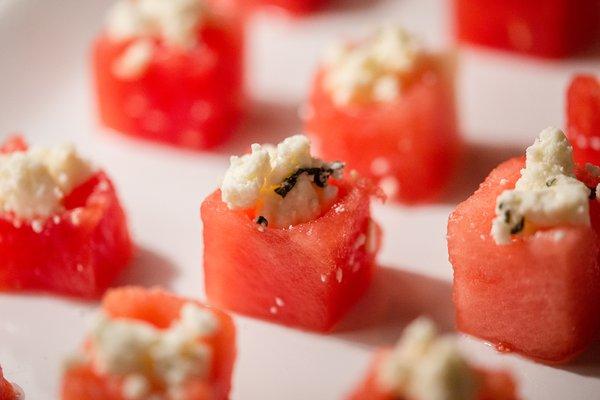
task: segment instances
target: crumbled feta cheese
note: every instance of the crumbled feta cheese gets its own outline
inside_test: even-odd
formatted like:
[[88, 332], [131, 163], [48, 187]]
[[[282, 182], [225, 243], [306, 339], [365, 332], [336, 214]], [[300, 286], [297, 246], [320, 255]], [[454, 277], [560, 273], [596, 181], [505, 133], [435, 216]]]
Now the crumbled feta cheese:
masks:
[[217, 329], [217, 320], [210, 312], [202, 309], [192, 303], [188, 303], [181, 308], [180, 318], [167, 329], [161, 330], [145, 322], [123, 319], [113, 319], [103, 314], [99, 315], [94, 324], [91, 335], [91, 342], [94, 353], [94, 366], [100, 373], [120, 376], [124, 378], [123, 394], [128, 399], [146, 399], [152, 390], [151, 382], [157, 382], [171, 392], [179, 390], [189, 377], [204, 377], [210, 370], [210, 349], [198, 339], [210, 335]]
[[207, 6], [205, 0], [119, 0], [110, 10], [107, 17], [106, 25], [108, 35], [117, 40], [134, 39], [145, 37], [161, 38], [168, 44], [188, 48], [197, 45], [198, 29], [207, 17]]
[[497, 244], [506, 244], [510, 242], [511, 235], [522, 231], [526, 223], [535, 229], [552, 227], [560, 225], [590, 225], [589, 208], [589, 198], [590, 190], [574, 176], [574, 164], [572, 154], [572, 148], [563, 132], [555, 128], [548, 128], [543, 131], [533, 145], [526, 150], [526, 166], [521, 172], [521, 177], [516, 183], [514, 190], [506, 190], [497, 197], [496, 217], [493, 221], [491, 232]]
[[94, 169], [92, 165], [77, 152], [75, 146], [70, 143], [60, 145], [46, 148], [40, 147], [33, 147], [30, 151], [31, 156], [41, 161], [46, 167], [63, 192], [67, 194], [71, 192], [74, 188], [87, 180], [93, 173]]
[[28, 156], [24, 153], [14, 153], [8, 156], [0, 157], [0, 206], [3, 212], [13, 212], [18, 216], [25, 219], [44, 218], [62, 210], [62, 202], [63, 194], [59, 186], [45, 166], [40, 162]]
[[149, 40], [138, 40], [127, 47], [124, 51], [115, 61], [112, 67], [112, 72], [117, 77], [124, 80], [134, 80], [140, 78], [146, 71], [152, 59], [154, 52], [154, 44]]
[[119, 0], [108, 12], [106, 24], [107, 35], [116, 40], [124, 40], [133, 39], [133, 42], [126, 47], [123, 52], [115, 61], [112, 67], [113, 74], [120, 79], [133, 80], [140, 78], [145, 72], [154, 54], [156, 44], [151, 39], [159, 38], [169, 45], [187, 49], [194, 47], [198, 44], [198, 30], [208, 16], [208, 10], [204, 0]]
[[267, 145], [261, 146], [257, 144], [252, 145], [252, 153], [239, 157], [231, 157], [230, 164], [221, 184], [221, 197], [230, 209], [246, 209], [255, 208], [256, 215], [261, 217], [262, 223], [266, 219], [269, 227], [286, 227], [311, 220], [319, 216], [326, 205], [330, 204], [337, 195], [337, 187], [326, 185], [329, 175], [340, 179], [344, 165], [340, 163], [329, 164], [311, 156], [309, 139], [302, 135], [296, 135], [286, 139], [275, 147]]
[[331, 50], [326, 60], [327, 64], [324, 79], [324, 87], [330, 94], [337, 105], [346, 105], [356, 101], [366, 101], [387, 102], [392, 101], [400, 95], [402, 90], [402, 75], [412, 71], [422, 51], [414, 38], [404, 30], [398, 27], [389, 26], [381, 29], [372, 37], [365, 41], [354, 46], [337, 46]]
[[243, 209], [252, 207], [257, 203], [266, 180], [271, 171], [271, 163], [269, 153], [258, 144], [251, 145], [251, 153], [241, 157], [233, 156], [230, 159], [230, 166], [223, 179], [221, 186], [222, 200], [227, 203], [229, 208], [234, 209]]
[[475, 374], [460, 354], [454, 342], [450, 338], [439, 337], [433, 322], [427, 319], [418, 319], [407, 328], [396, 346], [380, 366], [378, 378], [381, 385], [401, 397], [423, 400], [470, 400], [475, 398], [477, 387], [477, 380]]
[[79, 156], [72, 145], [64, 145], [48, 148], [33, 148], [25, 152], [16, 152], [0, 156], [0, 211], [7, 212], [12, 212], [19, 217], [26, 219], [41, 218], [35, 221], [34, 229], [40, 229], [43, 219], [63, 210], [62, 201], [63, 197], [71, 192], [73, 188], [87, 179], [93, 173], [93, 168], [89, 163]]

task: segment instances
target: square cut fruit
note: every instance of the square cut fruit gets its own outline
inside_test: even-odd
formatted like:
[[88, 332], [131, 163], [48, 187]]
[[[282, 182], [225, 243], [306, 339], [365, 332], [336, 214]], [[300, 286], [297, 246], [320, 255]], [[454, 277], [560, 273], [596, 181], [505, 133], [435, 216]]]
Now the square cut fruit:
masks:
[[[383, 387], [380, 382], [379, 376], [379, 372], [386, 359], [390, 356], [391, 350], [387, 349], [382, 349], [377, 352], [369, 368], [365, 377], [347, 398], [349, 400], [410, 400], [404, 397], [400, 397], [392, 391]], [[509, 373], [500, 371], [490, 371], [478, 368], [474, 371], [478, 378], [479, 388], [473, 400], [515, 400], [519, 399], [516, 393], [516, 384]]]
[[456, 32], [459, 40], [466, 42], [543, 57], [556, 58], [569, 56], [600, 42], [600, 3], [596, 0], [530, 0], [526, 1], [518, 0], [497, 1], [493, 0], [454, 0]]
[[204, 266], [206, 294], [211, 304], [237, 312], [283, 324], [318, 331], [330, 331], [355, 302], [362, 296], [370, 284], [375, 268], [375, 257], [379, 247], [380, 230], [370, 217], [370, 201], [375, 189], [363, 177], [355, 180], [334, 181], [339, 190], [337, 201], [322, 215], [311, 221], [284, 228], [257, 229], [257, 223], [242, 210], [230, 210], [222, 200], [220, 191], [216, 191], [201, 204], [201, 215], [204, 226]]
[[341, 105], [337, 104], [325, 86], [325, 68], [318, 72], [309, 101], [306, 118], [306, 130], [323, 158], [344, 160], [350, 169], [354, 169], [378, 183], [390, 199], [406, 203], [416, 203], [435, 200], [440, 196], [453, 173], [462, 147], [462, 141], [457, 131], [454, 92], [454, 62], [445, 56], [424, 55], [414, 70], [404, 80], [408, 82], [398, 97], [390, 101], [381, 102], [353, 103]]
[[[505, 190], [513, 188], [524, 165], [522, 157], [505, 162], [492, 171], [476, 192], [453, 211], [448, 222], [448, 245], [449, 257], [454, 269], [453, 297], [456, 309], [457, 326], [462, 331], [490, 342], [502, 351], [514, 351], [543, 362], [560, 363], [574, 358], [596, 339], [600, 325], [600, 278], [598, 236], [599, 207], [596, 200], [590, 201], [590, 218], [593, 226], [560, 226], [538, 231], [533, 235], [519, 237], [506, 245], [497, 245], [489, 232], [495, 216], [496, 198]], [[592, 179], [596, 185], [599, 178], [589, 175], [583, 177], [582, 168], [578, 168], [577, 178], [589, 186]]]
[[243, 25], [237, 16], [227, 11], [199, 25], [195, 36], [196, 44], [190, 47], [174, 46], [160, 37], [141, 37], [116, 39], [104, 31], [93, 44], [93, 74], [100, 119], [102, 124], [117, 131], [136, 137], [194, 149], [205, 149], [213, 147], [227, 140], [238, 125], [242, 113], [243, 93]]
[[574, 157], [576, 161], [582, 164], [589, 163], [596, 165], [600, 165], [600, 77], [591, 75], [579, 75], [574, 77], [568, 90], [567, 97], [567, 110], [568, 127], [567, 134], [574, 148]]
[[[158, 384], [149, 380], [155, 386], [151, 396], [142, 395], [138, 398], [149, 398], [153, 395], [159, 395], [166, 399], [195, 400], [228, 400], [231, 387], [231, 379], [236, 355], [235, 328], [231, 319], [227, 314], [188, 299], [178, 297], [157, 288], [147, 289], [136, 287], [125, 287], [108, 291], [102, 302], [102, 311], [111, 321], [140, 323], [159, 330], [168, 330], [180, 320], [182, 309], [188, 304], [192, 304], [203, 311], [207, 311], [214, 317], [215, 327], [211, 334], [197, 339], [199, 344], [208, 349], [209, 366], [207, 371], [202, 371], [203, 377], [195, 377], [185, 379], [175, 392], [169, 392]], [[67, 365], [62, 381], [61, 400], [124, 400], [128, 398], [124, 393], [124, 386], [127, 380], [116, 374], [109, 374], [99, 371], [94, 362], [98, 349], [94, 349], [93, 341], [88, 340], [84, 347], [84, 354]], [[171, 365], [163, 348], [161, 353], [167, 362], [156, 367], [157, 371], [186, 372], [195, 374], [200, 371], [189, 370], [193, 364], [189, 358], [187, 367], [175, 371], [176, 365]], [[142, 346], [142, 341], [133, 341], [129, 335], [130, 345], [137, 350]], [[176, 336], [171, 332], [171, 344], [167, 349], [177, 345]], [[188, 330], [193, 328], [193, 324], [184, 326]], [[118, 344], [120, 338], [115, 337], [113, 343]], [[123, 328], [112, 332], [116, 333], [123, 332]], [[193, 354], [193, 349], [187, 349]]]
[[[113, 184], [105, 172], [97, 171], [65, 196], [61, 203], [65, 210], [42, 221], [25, 219], [17, 216], [12, 212], [0, 212], [0, 291], [38, 290], [83, 297], [94, 297], [100, 295], [114, 280], [126, 266], [132, 257], [133, 246], [128, 229], [126, 217]], [[0, 149], [0, 153], [11, 153], [15, 151], [27, 151], [27, 146], [22, 138], [18, 137], [7, 141]]]

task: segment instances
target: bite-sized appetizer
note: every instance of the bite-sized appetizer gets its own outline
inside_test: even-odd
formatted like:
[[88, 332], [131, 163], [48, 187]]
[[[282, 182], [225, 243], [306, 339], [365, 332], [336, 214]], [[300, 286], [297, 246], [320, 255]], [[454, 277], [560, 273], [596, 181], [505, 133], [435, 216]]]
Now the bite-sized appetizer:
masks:
[[297, 15], [309, 13], [317, 10], [324, 6], [329, 0], [250, 0], [253, 4], [253, 6], [272, 6], [277, 8]]
[[543, 131], [533, 145], [527, 149], [526, 160], [516, 158], [499, 165], [471, 197], [459, 205], [450, 216], [448, 227], [448, 243], [449, 257], [454, 269], [453, 297], [456, 308], [458, 329], [489, 341], [502, 351], [514, 351], [543, 362], [556, 363], [565, 362], [579, 354], [596, 338], [600, 324], [600, 268], [598, 263], [599, 249], [600, 204], [596, 198], [597, 187], [600, 182], [600, 168], [590, 165], [583, 167], [574, 165], [571, 146], [562, 132], [554, 127]]
[[503, 1], [489, 0], [455, 0], [455, 22], [458, 39], [465, 42], [524, 53], [530, 55], [553, 58], [566, 57], [600, 42], [600, 3], [596, 0], [526, 0], [507, 0]]
[[305, 115], [307, 132], [314, 141], [320, 155], [326, 158], [344, 160], [352, 168], [376, 181], [390, 198], [411, 204], [437, 198], [453, 172], [461, 146], [461, 140], [457, 132], [454, 93], [454, 68], [451, 56], [426, 52], [411, 35], [398, 27], [385, 27], [362, 42], [333, 48], [328, 58], [317, 74]]
[[573, 146], [575, 160], [580, 163], [590, 163], [594, 165], [600, 165], [600, 77], [592, 75], [578, 75], [573, 79], [568, 90], [567, 97], [567, 109], [568, 129], [567, 134]]
[[4, 378], [1, 366], [0, 368], [0, 400], [21, 400], [25, 398], [21, 389]]
[[516, 387], [510, 373], [490, 371], [474, 367], [466, 360], [451, 337], [440, 336], [433, 322], [422, 317], [409, 325], [394, 348], [381, 350], [377, 353], [365, 379], [349, 397], [348, 400], [431, 400], [435, 399], [478, 400], [517, 400]]
[[29, 147], [21, 137], [15, 137], [0, 147], [0, 291], [42, 290], [85, 297], [91, 297], [100, 294], [126, 266], [132, 255], [132, 245], [125, 215], [111, 181], [104, 171], [96, 168], [79, 154], [71, 144], [49, 147]]
[[371, 281], [375, 266], [375, 257], [379, 247], [380, 231], [370, 216], [370, 199], [377, 191], [370, 182], [353, 172], [342, 178], [344, 164], [340, 162], [325, 162], [311, 156], [309, 140], [304, 136], [298, 135], [287, 138], [276, 147], [253, 144], [251, 154], [231, 158], [231, 164], [221, 184], [221, 189], [214, 192], [201, 205], [201, 215], [204, 226], [204, 266], [206, 293], [211, 304], [245, 314], [310, 330], [329, 331], [364, 293]]
[[227, 139], [235, 128], [240, 118], [242, 98], [243, 59], [242, 26], [235, 15], [218, 0], [119, 0], [109, 11], [104, 30], [93, 45], [93, 64], [100, 117], [103, 124], [115, 130], [135, 136], [196, 149], [205, 149], [216, 145]]
[[61, 400], [227, 400], [231, 386], [231, 377], [236, 355], [235, 328], [230, 317], [224, 313], [187, 299], [181, 298], [161, 290], [128, 287], [110, 290], [104, 298], [101, 311], [93, 322], [89, 336], [81, 352], [67, 363], [62, 381]]

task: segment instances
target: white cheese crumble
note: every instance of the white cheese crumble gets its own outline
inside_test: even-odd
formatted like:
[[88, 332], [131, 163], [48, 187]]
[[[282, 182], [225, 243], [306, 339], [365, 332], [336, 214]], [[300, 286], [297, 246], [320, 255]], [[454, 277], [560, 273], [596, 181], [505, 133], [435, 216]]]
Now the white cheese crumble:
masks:
[[[276, 146], [252, 144], [252, 153], [240, 157], [234, 156], [230, 158], [230, 166], [223, 179], [221, 186], [222, 199], [230, 209], [254, 209], [256, 215], [265, 218], [269, 227], [286, 227], [309, 221], [319, 216], [337, 195], [337, 187], [327, 185], [327, 179], [330, 175], [336, 178], [341, 178], [343, 167], [341, 163], [327, 163], [311, 156], [310, 142], [306, 136], [296, 135], [286, 139]], [[326, 175], [320, 187], [317, 183], [319, 177], [310, 174], [306, 169], [321, 170]], [[275, 192], [287, 187], [284, 194]]]
[[49, 148], [34, 147], [25, 152], [15, 152], [0, 156], [0, 212], [12, 212], [20, 218], [29, 219], [39, 218], [44, 219], [63, 210], [62, 201], [65, 195], [69, 194], [73, 188], [82, 183], [93, 173], [93, 167], [76, 152], [74, 146], [68, 144]]
[[108, 12], [106, 23], [107, 34], [116, 40], [137, 39], [145, 37], [160, 38], [170, 45], [188, 48], [197, 45], [198, 29], [208, 16], [207, 1], [200, 0], [120, 0]]
[[192, 48], [198, 44], [198, 30], [208, 17], [208, 10], [205, 0], [119, 0], [108, 12], [106, 23], [107, 35], [115, 40], [126, 40], [133, 39], [133, 41], [115, 61], [112, 67], [113, 74], [120, 79], [128, 80], [137, 79], [144, 74], [154, 54], [155, 43], [151, 39], [155, 38], [163, 40], [167, 45], [186, 49]]
[[474, 399], [477, 391], [477, 377], [459, 352], [456, 345], [450, 338], [439, 337], [433, 321], [422, 318], [415, 321], [407, 327], [398, 343], [389, 356], [385, 358], [379, 369], [378, 379], [382, 387], [392, 391], [400, 397], [405, 398], [424, 400], [469, 400]]
[[370, 38], [354, 46], [337, 45], [331, 49], [326, 60], [326, 67], [323, 84], [325, 88], [330, 94], [335, 105], [342, 106], [355, 102], [367, 101], [384, 102], [394, 101], [402, 92], [402, 75], [409, 73], [414, 67], [422, 51], [415, 38], [400, 27], [388, 26], [380, 29]]
[[497, 244], [509, 244], [511, 235], [521, 232], [526, 224], [533, 229], [554, 227], [561, 225], [590, 225], [589, 208], [589, 199], [590, 191], [583, 183], [576, 179], [574, 172], [574, 163], [572, 155], [572, 147], [561, 130], [554, 128], [548, 128], [541, 132], [538, 139], [526, 150], [526, 164], [513, 190], [506, 190], [498, 196], [496, 207], [496, 217], [493, 221], [491, 232]]
[[123, 394], [128, 400], [146, 399], [152, 391], [153, 385], [166, 388], [169, 393], [178, 393], [189, 378], [203, 378], [210, 372], [211, 349], [201, 342], [201, 338], [211, 335], [216, 331], [218, 322], [212, 313], [192, 303], [188, 303], [181, 308], [180, 318], [167, 329], [159, 329], [142, 321], [111, 318], [101, 313], [94, 322], [91, 334], [91, 343], [93, 351], [93, 363], [99, 373], [119, 376], [123, 378]]

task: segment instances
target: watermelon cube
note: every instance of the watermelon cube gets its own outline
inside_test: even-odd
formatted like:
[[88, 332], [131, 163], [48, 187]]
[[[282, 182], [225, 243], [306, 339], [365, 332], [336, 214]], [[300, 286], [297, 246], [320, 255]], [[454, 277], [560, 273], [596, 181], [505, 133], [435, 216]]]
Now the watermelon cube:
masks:
[[455, 0], [454, 4], [456, 33], [460, 41], [542, 57], [557, 58], [569, 56], [600, 42], [600, 3], [596, 0], [579, 0], [575, 1], [565, 0], [508, 0], [499, 2], [495, 0]]
[[375, 267], [375, 256], [379, 246], [379, 229], [370, 217], [370, 199], [374, 192], [370, 183], [362, 177], [334, 182], [340, 191], [336, 200], [318, 219], [284, 228], [257, 229], [257, 223], [244, 212], [229, 209], [222, 199], [220, 191], [216, 191], [201, 204], [201, 215], [204, 226], [204, 269], [206, 294], [211, 304], [247, 315], [264, 319], [274, 322], [316, 331], [330, 331], [346, 312], [365, 292], [371, 282]]
[[[456, 309], [457, 326], [462, 331], [490, 342], [502, 351], [514, 351], [539, 361], [550, 363], [562, 363], [574, 358], [596, 339], [600, 324], [600, 269], [598, 263], [598, 206], [595, 200], [590, 201], [590, 217], [592, 225], [560, 226], [540, 230], [530, 235], [518, 237], [506, 245], [498, 245], [489, 233], [495, 214], [496, 199], [505, 190], [513, 188], [524, 165], [523, 158], [516, 158], [502, 164], [492, 171], [476, 192], [453, 211], [448, 222], [448, 245], [449, 257], [454, 269], [453, 297]], [[591, 177], [577, 175], [580, 181], [587, 183]]]
[[17, 400], [25, 398], [22, 391], [17, 387], [5, 379], [3, 375], [2, 369], [0, 366], [0, 400]]
[[[0, 211], [0, 291], [40, 290], [82, 297], [95, 297], [102, 293], [114, 280], [126, 266], [132, 257], [133, 249], [125, 215], [112, 182], [105, 172], [100, 170], [93, 172], [60, 200], [60, 210], [45, 218], [26, 218], [12, 211]], [[15, 154], [28, 150], [23, 138], [17, 137], [9, 140], [1, 149], [6, 154]]]
[[[323, 66], [317, 73], [306, 111], [305, 130], [314, 142], [318, 152], [323, 158], [344, 160], [350, 168], [371, 179], [383, 189], [389, 199], [410, 204], [431, 201], [438, 199], [452, 176], [462, 147], [462, 141], [458, 133], [454, 93], [454, 62], [449, 56], [421, 53], [410, 69], [379, 77], [373, 84], [373, 96], [381, 99], [355, 99], [351, 101], [336, 100], [335, 94], [327, 85], [328, 77], [334, 74], [339, 77], [343, 85], [347, 85], [349, 81], [359, 87], [361, 76], [371, 76], [372, 72], [366, 66], [364, 71], [354, 71], [353, 57], [362, 55], [358, 53], [348, 58], [348, 63], [339, 71], [332, 70], [330, 65]], [[364, 66], [379, 63], [382, 70], [392, 68], [386, 64], [384, 55], [393, 48], [403, 57], [402, 52], [408, 51], [397, 44], [403, 33], [383, 30], [365, 43], [385, 49], [386, 53], [372, 55], [371, 60], [364, 60]], [[402, 88], [394, 89], [399, 84]], [[344, 89], [339, 94], [344, 95]]]
[[[107, 28], [93, 43], [93, 73], [100, 120], [107, 127], [131, 136], [194, 149], [207, 149], [223, 142], [233, 133], [241, 117], [243, 76], [243, 27], [237, 14], [231, 11], [226, 2], [208, 2], [205, 9], [200, 0], [165, 2], [164, 9], [154, 9], [142, 1], [120, 0], [111, 11]], [[142, 26], [134, 21], [146, 21], [147, 26]], [[193, 29], [185, 31], [191, 25]]]
[[[61, 391], [61, 400], [114, 400], [158, 398], [175, 398], [183, 400], [228, 400], [231, 386], [231, 377], [236, 355], [235, 328], [230, 317], [224, 313], [188, 299], [181, 298], [157, 288], [147, 289], [136, 287], [125, 287], [109, 290], [102, 302], [102, 313], [105, 322], [102, 331], [93, 331], [81, 354], [69, 363], [64, 373]], [[115, 366], [105, 361], [119, 355], [103, 353], [111, 348], [102, 347], [107, 339], [112, 346], [126, 345], [128, 356]], [[197, 337], [188, 337], [181, 334], [207, 325], [210, 329]], [[175, 380], [175, 388], [170, 377], [175, 376], [184, 370], [184, 378]], [[196, 319], [186, 319], [192, 309]], [[139, 355], [139, 365], [134, 362]], [[166, 348], [160, 343], [166, 340]], [[181, 351], [172, 352], [174, 347]], [[133, 334], [141, 331], [141, 336]], [[117, 372], [113, 372], [110, 368], [116, 368]]]
[[468, 400], [518, 400], [516, 385], [509, 372], [488, 370], [471, 366], [462, 356], [449, 338], [431, 336], [431, 332], [423, 329], [423, 320], [417, 320], [409, 326], [395, 348], [384, 348], [377, 351], [365, 377], [346, 399], [351, 400], [397, 400], [422, 399], [423, 389], [429, 393], [428, 398], [442, 398]]
[[600, 165], [600, 80], [597, 76], [589, 75], [579, 75], [574, 77], [568, 90], [567, 97], [567, 113], [568, 127], [567, 134], [574, 148], [574, 156], [577, 162], [584, 164], [589, 163], [596, 165]]

